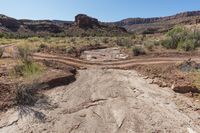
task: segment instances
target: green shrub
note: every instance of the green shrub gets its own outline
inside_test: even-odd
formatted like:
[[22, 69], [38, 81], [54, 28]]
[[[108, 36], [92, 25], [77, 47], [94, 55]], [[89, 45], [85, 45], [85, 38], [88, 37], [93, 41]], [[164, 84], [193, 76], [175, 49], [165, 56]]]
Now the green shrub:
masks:
[[161, 42], [161, 44], [162, 46], [168, 49], [176, 49], [178, 45], [179, 40], [176, 38], [168, 38], [164, 40]]
[[193, 40], [193, 44], [194, 42], [195, 47], [199, 47], [200, 45], [200, 31], [195, 30], [194, 32], [190, 33], [190, 36], [189, 34], [188, 39]]
[[43, 70], [41, 65], [37, 63], [35, 63], [31, 60], [24, 60], [22, 63], [22, 65], [18, 65], [14, 67], [14, 74], [17, 76], [29, 77], [33, 75], [40, 74], [42, 71]]
[[165, 47], [169, 49], [181, 49], [185, 51], [188, 51], [195, 50], [195, 48], [200, 46], [200, 31], [194, 30], [196, 31], [190, 31], [180, 27], [175, 27], [174, 29], [170, 30], [167, 34], [168, 38], [165, 40], [163, 40], [161, 44]]
[[186, 51], [190, 51], [195, 50], [195, 45], [193, 41], [194, 40], [187, 40], [183, 41], [181, 40], [178, 44], [178, 48], [183, 50]]
[[168, 49], [176, 49], [180, 40], [186, 40], [188, 35], [187, 31], [183, 28], [181, 27], [176, 27], [171, 30], [167, 32], [167, 34], [168, 38], [161, 43], [162, 45], [163, 46], [167, 48]]
[[188, 34], [185, 29], [184, 29], [180, 27], [175, 27], [174, 29], [170, 30], [167, 34], [168, 38], [167, 39], [162, 41], [161, 45], [168, 49], [176, 49], [178, 45], [178, 43], [182, 40], [186, 40], [188, 36]]
[[170, 37], [179, 35], [187, 33], [185, 32], [187, 31], [183, 28], [179, 26], [177, 27], [176, 27], [167, 32], [167, 36], [171, 36]]
[[138, 47], [136, 46], [132, 48], [133, 55], [136, 56], [142, 55], [146, 53], [145, 52], [141, 47]]

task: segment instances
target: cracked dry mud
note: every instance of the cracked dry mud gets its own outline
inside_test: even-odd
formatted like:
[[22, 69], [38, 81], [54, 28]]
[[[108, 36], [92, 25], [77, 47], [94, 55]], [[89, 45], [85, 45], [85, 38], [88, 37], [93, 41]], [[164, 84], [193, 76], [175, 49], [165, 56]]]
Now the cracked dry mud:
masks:
[[76, 81], [68, 86], [62, 86], [46, 92], [49, 97], [49, 100], [52, 105], [57, 105], [52, 108], [47, 109], [41, 108], [35, 108], [37, 111], [42, 112], [45, 116], [45, 121], [40, 121], [30, 114], [22, 117], [17, 116], [18, 112], [14, 109], [0, 115], [0, 132], [3, 133], [79, 133], [188, 133], [198, 133], [200, 130], [200, 115], [195, 110], [196, 108], [200, 108], [199, 104], [192, 100], [179, 94], [174, 93], [170, 88], [161, 88], [156, 85], [149, 84], [147, 80], [142, 77], [132, 70], [123, 70], [89, 69], [87, 70], [80, 70]]

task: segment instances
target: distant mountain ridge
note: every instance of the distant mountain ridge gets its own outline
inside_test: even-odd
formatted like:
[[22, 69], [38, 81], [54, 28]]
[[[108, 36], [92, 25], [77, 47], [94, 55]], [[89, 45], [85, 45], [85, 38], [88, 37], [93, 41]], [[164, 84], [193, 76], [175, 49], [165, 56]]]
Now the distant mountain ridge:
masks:
[[128, 18], [114, 23], [121, 26], [127, 25], [138, 24], [153, 23], [160, 21], [165, 21], [175, 19], [186, 17], [196, 16], [200, 16], [200, 11], [191, 11], [189, 12], [189, 11], [187, 12], [179, 13], [175, 15], [164, 17], [160, 17], [144, 18]]
[[143, 18], [129, 18], [119, 21], [111, 23], [112, 24], [119, 26], [124, 27], [129, 31], [134, 31], [136, 32], [147, 30], [149, 29], [153, 31], [165, 30], [177, 24], [195, 24], [200, 23], [200, 11], [187, 11], [189, 12], [185, 12], [179, 13], [175, 15], [165, 17], [161, 17]]
[[51, 35], [55, 36], [59, 35], [64, 36], [99, 36], [122, 35], [127, 34], [126, 30], [130, 32], [149, 34], [158, 33], [167, 31], [176, 25], [183, 24], [196, 24], [200, 23], [200, 11], [191, 11], [179, 13], [175, 15], [164, 17], [142, 18], [128, 18], [120, 21], [114, 22], [100, 22], [96, 19], [88, 16], [84, 14], [80, 14], [75, 17], [75, 21], [50, 20], [35, 20], [21, 19], [19, 20], [0, 14], [0, 35], [5, 33], [8, 34], [12, 34], [20, 36], [24, 36], [47, 35]]

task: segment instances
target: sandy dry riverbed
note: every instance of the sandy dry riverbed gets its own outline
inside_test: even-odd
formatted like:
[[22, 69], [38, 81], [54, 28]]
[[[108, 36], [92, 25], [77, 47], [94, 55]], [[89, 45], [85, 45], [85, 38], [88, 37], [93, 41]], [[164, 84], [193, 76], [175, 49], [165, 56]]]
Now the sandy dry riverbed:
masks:
[[156, 85], [149, 84], [150, 81], [145, 79], [132, 70], [121, 70], [89, 69], [87, 70], [80, 70], [76, 81], [68, 86], [62, 86], [45, 92], [48, 97], [48, 105], [43, 101], [39, 101], [34, 108], [28, 108], [24, 107], [19, 110], [15, 109], [12, 109], [7, 112], [0, 115], [0, 132], [3, 133], [79, 133], [175, 133], [200, 132], [200, 115], [196, 110], [200, 105], [191, 99], [174, 92], [169, 88], [161, 88]]

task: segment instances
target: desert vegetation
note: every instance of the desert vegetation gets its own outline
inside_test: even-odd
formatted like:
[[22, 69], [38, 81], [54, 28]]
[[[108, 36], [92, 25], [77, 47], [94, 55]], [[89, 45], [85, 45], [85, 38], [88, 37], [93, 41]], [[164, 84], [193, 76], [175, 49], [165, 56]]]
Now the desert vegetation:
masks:
[[191, 31], [188, 29], [181, 27], [175, 27], [175, 28], [171, 30], [166, 33], [167, 38], [161, 42], [162, 46], [163, 46], [169, 49], [180, 49], [186, 51], [192, 51], [196, 49], [196, 48], [200, 46], [200, 31], [196, 30]]
[[19, 64], [15, 66], [13, 71], [14, 75], [18, 76], [22, 76], [27, 78], [29, 77], [33, 77], [35, 75], [40, 75], [44, 69], [42, 65], [33, 61], [33, 59], [31, 57], [32, 48], [31, 50], [30, 47], [26, 45], [19, 45], [18, 48], [19, 54], [19, 58], [20, 62]]

